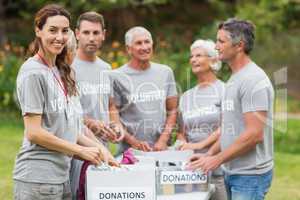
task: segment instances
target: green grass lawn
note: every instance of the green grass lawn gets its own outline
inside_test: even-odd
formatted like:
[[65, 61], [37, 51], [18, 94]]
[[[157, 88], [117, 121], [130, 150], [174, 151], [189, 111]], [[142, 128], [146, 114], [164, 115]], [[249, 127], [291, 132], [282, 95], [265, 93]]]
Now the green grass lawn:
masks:
[[[300, 155], [299, 157], [300, 149], [300, 120], [288, 120], [288, 131], [285, 133], [275, 133], [275, 174], [271, 189], [267, 196], [267, 200], [300, 200], [300, 172]], [[23, 126], [17, 116], [1, 116], [0, 117], [0, 200], [8, 200], [12, 199], [12, 173], [15, 157], [20, 147], [23, 136]]]
[[275, 174], [269, 194], [268, 194], [266, 199], [269, 200], [300, 200], [300, 192], [299, 187], [300, 189], [300, 172], [299, 174], [300, 166], [300, 156], [295, 154], [287, 153], [276, 152], [275, 155]]
[[23, 126], [18, 119], [14, 119], [9, 115], [10, 120], [3, 118], [6, 116], [1, 116], [0, 121], [0, 200], [8, 200], [12, 199], [12, 170], [14, 165], [15, 157], [20, 147], [22, 141], [23, 135]]

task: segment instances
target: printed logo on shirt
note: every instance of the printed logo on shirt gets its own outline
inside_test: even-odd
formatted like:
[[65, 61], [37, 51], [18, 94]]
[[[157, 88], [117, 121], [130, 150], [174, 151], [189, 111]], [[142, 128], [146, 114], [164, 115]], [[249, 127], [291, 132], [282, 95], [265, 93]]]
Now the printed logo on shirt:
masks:
[[80, 114], [82, 114], [82, 111], [80, 102], [78, 98], [76, 97], [69, 97], [68, 95], [68, 104], [65, 97], [60, 96], [60, 97], [55, 98], [55, 99], [50, 101], [50, 112], [61, 112], [65, 111], [69, 118], [73, 116], [74, 116], [75, 113]]
[[186, 128], [188, 128], [188, 132], [187, 134], [190, 139], [193, 139], [206, 137], [208, 136], [206, 135], [211, 133], [218, 128], [220, 124], [218, 122], [214, 123], [203, 123], [199, 124], [196, 120], [195, 122], [190, 123], [186, 125]]
[[64, 110], [66, 107], [66, 101], [64, 96], [60, 97], [58, 97], [53, 100], [50, 101], [50, 104], [53, 112], [56, 112]]
[[234, 111], [234, 101], [231, 99], [227, 100], [224, 100], [222, 103], [222, 111]]
[[135, 103], [146, 102], [156, 101], [161, 100], [165, 100], [166, 96], [166, 92], [163, 90], [154, 90], [156, 91], [143, 92], [132, 94], [128, 96], [128, 100], [131, 102]]
[[206, 115], [213, 114], [217, 113], [218, 111], [216, 107], [214, 106], [205, 106], [203, 107], [194, 109], [187, 112], [185, 112], [183, 113], [183, 117], [184, 119], [193, 118]]
[[235, 127], [234, 123], [224, 123], [223, 121], [222, 126], [222, 130], [221, 128], [222, 134], [224, 134], [233, 136], [237, 134], [238, 134], [235, 129]]
[[79, 90], [81, 95], [98, 94], [109, 94], [110, 92], [110, 84], [104, 83], [98, 84], [94, 84], [86, 82], [83, 82], [79, 83]]

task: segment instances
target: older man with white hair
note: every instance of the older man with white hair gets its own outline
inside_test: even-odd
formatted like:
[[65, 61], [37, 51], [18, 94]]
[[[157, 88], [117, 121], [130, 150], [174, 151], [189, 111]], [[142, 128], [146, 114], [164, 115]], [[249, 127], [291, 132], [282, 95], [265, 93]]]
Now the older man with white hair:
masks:
[[170, 138], [172, 130], [176, 122], [177, 96], [176, 85], [173, 72], [171, 68], [165, 65], [156, 63], [150, 61], [153, 53], [153, 40], [150, 32], [143, 27], [133, 27], [125, 33], [125, 43], [130, 59], [128, 63], [115, 70], [113, 74], [114, 80], [114, 98], [119, 111], [121, 120], [128, 132], [125, 136], [121, 151], [131, 147], [145, 151], [158, 151], [167, 149], [168, 142]]
[[[192, 44], [190, 50], [190, 62], [192, 69], [192, 71], [197, 78], [197, 85], [194, 87], [186, 91], [180, 98], [178, 119], [179, 125], [179, 130], [176, 138], [184, 142], [179, 149], [184, 150], [190, 149], [202, 154], [209, 153], [208, 148], [212, 146], [220, 136], [219, 125], [220, 127], [221, 109], [221, 104], [224, 91], [224, 83], [216, 77], [216, 73], [221, 67], [221, 63], [217, 58], [219, 53], [215, 49], [215, 43], [210, 40], [202, 40], [198, 39]], [[216, 190], [211, 199], [214, 200], [226, 200], [227, 198], [224, 182], [224, 175], [220, 167], [212, 172], [211, 182], [216, 185]]]

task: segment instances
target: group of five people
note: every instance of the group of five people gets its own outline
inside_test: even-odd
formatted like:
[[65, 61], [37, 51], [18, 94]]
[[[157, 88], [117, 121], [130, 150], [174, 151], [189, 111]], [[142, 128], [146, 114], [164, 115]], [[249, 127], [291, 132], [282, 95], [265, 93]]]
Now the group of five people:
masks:
[[[197, 80], [197, 85], [185, 92], [178, 102], [178, 95], [173, 70], [168, 66], [151, 61], [153, 50], [153, 40], [150, 32], [143, 27], [137, 26], [128, 30], [125, 35], [125, 43], [129, 58], [129, 62], [115, 70], [111, 70], [111, 66], [96, 55], [105, 38], [105, 28], [103, 16], [95, 12], [84, 12], [77, 20], [75, 34], [78, 44], [74, 39], [70, 41], [70, 15], [63, 7], [56, 5], [47, 5], [37, 12], [35, 19], [35, 40], [30, 46], [31, 57], [21, 66], [17, 79], [17, 94], [24, 121], [24, 139], [20, 152], [17, 157], [14, 172], [14, 196], [15, 200], [40, 199], [77, 199], [80, 174], [84, 160], [96, 165], [105, 161], [112, 165], [119, 166], [107, 148], [107, 141], [120, 143], [118, 151], [122, 152], [130, 147], [144, 151], [160, 151], [168, 148], [174, 127], [178, 124], [177, 139], [182, 142], [181, 150], [191, 149], [197, 151], [186, 167], [192, 169], [200, 168], [206, 172], [213, 171], [212, 180], [217, 189], [212, 199], [263, 199], [271, 183], [273, 162], [272, 115], [274, 93], [271, 82], [263, 70], [252, 61], [249, 55], [253, 47], [255, 37], [253, 24], [247, 21], [232, 19], [222, 22], [218, 28], [216, 45], [212, 40], [197, 40], [190, 46], [190, 63]], [[221, 67], [221, 61], [227, 63], [233, 72], [226, 84], [217, 78], [216, 73]]]

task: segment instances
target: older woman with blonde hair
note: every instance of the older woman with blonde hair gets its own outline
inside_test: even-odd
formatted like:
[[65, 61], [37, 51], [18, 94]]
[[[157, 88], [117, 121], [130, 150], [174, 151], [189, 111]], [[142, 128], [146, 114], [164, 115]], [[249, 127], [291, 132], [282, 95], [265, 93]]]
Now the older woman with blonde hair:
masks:
[[[179, 111], [179, 130], [177, 134], [177, 139], [182, 141], [180, 148], [182, 150], [192, 149], [199, 153], [209, 154], [209, 149], [217, 140], [220, 135], [219, 129], [220, 121], [221, 100], [222, 98], [224, 83], [216, 77], [216, 73], [221, 67], [221, 63], [218, 59], [218, 53], [215, 49], [215, 43], [210, 40], [196, 40], [190, 47], [191, 54], [190, 57], [190, 63], [192, 67], [192, 71], [197, 78], [197, 85], [184, 93], [180, 98]], [[211, 199], [218, 200], [222, 200], [227, 199], [224, 183], [223, 173], [221, 169], [218, 169], [212, 172], [212, 181], [216, 186], [216, 191]]]

